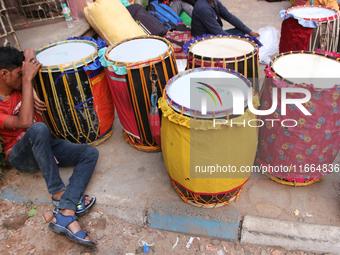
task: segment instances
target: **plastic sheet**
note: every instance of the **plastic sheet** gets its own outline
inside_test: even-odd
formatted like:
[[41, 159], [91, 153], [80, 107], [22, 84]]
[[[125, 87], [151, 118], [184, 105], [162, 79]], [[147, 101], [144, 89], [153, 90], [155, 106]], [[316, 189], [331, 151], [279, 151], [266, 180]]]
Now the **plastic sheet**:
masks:
[[270, 26], [264, 27], [266, 28], [261, 28], [257, 31], [260, 35], [259, 39], [263, 46], [259, 49], [259, 59], [260, 63], [267, 64], [269, 64], [270, 60], [272, 59], [269, 57], [277, 53], [279, 49], [279, 37], [278, 39], [279, 32], [275, 27], [268, 25]]

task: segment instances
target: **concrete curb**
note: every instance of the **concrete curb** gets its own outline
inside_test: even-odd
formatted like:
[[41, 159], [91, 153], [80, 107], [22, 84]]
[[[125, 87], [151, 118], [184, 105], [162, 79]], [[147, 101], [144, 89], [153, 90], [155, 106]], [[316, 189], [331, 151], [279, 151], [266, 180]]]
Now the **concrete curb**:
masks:
[[198, 208], [187, 204], [182, 201], [167, 201], [156, 199], [149, 207], [147, 216], [148, 214], [149, 227], [171, 231], [196, 235], [201, 235], [225, 239], [235, 242], [238, 242], [238, 234], [240, 217], [237, 209], [225, 207], [213, 209], [214, 213], [209, 209]]
[[241, 234], [241, 243], [247, 243], [259, 245], [279, 246], [288, 250], [298, 250], [317, 253], [325, 253], [340, 254], [340, 227], [328, 226], [296, 222], [284, 221], [253, 216], [246, 215], [243, 222]]

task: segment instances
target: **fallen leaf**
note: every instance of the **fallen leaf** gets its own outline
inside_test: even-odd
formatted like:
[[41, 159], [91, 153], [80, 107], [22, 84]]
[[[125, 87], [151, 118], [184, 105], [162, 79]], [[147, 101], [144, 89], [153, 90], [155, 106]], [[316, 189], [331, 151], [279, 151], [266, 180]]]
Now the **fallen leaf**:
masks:
[[33, 208], [28, 212], [28, 214], [27, 218], [35, 216], [37, 214], [37, 210]]

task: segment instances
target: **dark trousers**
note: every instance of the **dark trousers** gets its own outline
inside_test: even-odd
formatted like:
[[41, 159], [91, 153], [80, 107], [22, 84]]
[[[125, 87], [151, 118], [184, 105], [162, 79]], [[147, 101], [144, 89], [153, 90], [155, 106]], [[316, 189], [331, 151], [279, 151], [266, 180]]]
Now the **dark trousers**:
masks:
[[69, 184], [66, 189], [60, 200], [59, 209], [71, 209], [75, 211], [81, 195], [85, 190], [90, 180], [98, 158], [99, 154], [97, 149], [90, 145], [75, 144], [65, 140], [59, 139], [50, 139], [50, 133], [47, 127], [44, 123], [36, 123], [29, 128], [21, 140], [20, 140], [13, 146], [10, 154], [8, 160], [14, 168], [22, 172], [34, 173], [40, 169], [45, 180], [49, 193], [54, 194], [59, 192], [65, 189], [65, 185], [60, 177], [58, 166], [55, 159], [59, 162], [59, 166], [75, 166], [72, 175], [69, 180]]

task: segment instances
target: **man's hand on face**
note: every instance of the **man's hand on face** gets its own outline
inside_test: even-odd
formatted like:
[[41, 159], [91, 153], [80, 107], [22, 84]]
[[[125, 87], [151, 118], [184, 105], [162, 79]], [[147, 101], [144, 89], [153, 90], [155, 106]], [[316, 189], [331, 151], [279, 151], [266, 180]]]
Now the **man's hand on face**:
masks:
[[35, 50], [32, 48], [28, 48], [30, 49], [26, 49], [24, 52], [25, 60], [27, 62], [33, 62], [31, 61], [36, 60]]
[[39, 61], [35, 60], [30, 61], [24, 60], [22, 66], [22, 79], [30, 82], [33, 80], [38, 71], [41, 67], [42, 65]]
[[252, 31], [248, 34], [251, 36], [256, 37], [256, 38], [260, 36], [260, 34]]

